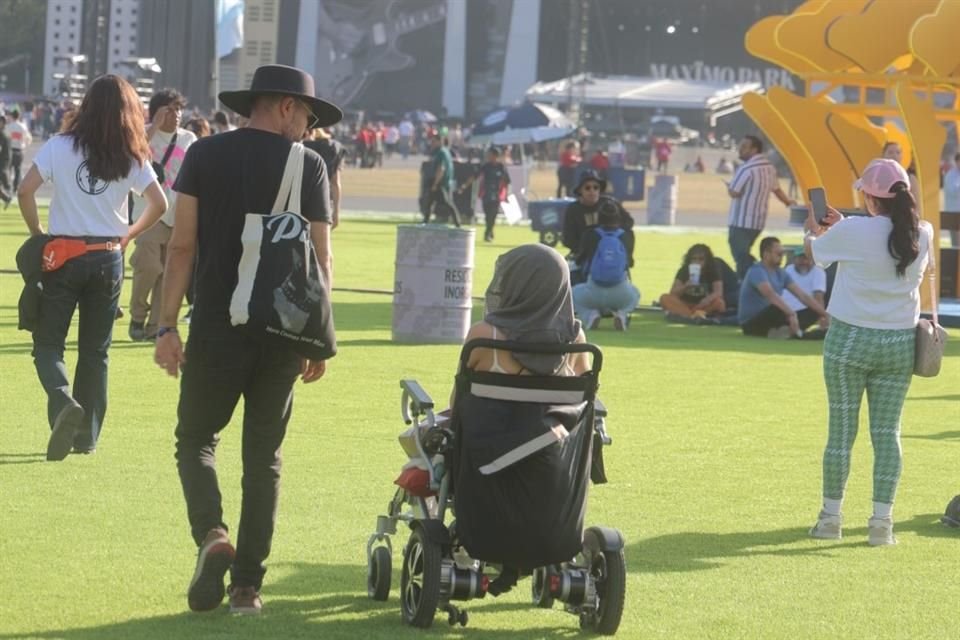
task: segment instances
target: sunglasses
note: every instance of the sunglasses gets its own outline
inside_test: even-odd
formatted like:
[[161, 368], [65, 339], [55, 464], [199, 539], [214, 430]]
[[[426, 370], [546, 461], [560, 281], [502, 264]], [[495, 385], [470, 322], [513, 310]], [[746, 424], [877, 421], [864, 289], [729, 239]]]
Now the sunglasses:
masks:
[[598, 191], [600, 190], [600, 186], [595, 184], [588, 184], [581, 187], [581, 191]]
[[320, 119], [312, 112], [312, 110], [306, 103], [302, 101], [297, 101], [306, 111], [308, 115], [308, 120], [307, 129], [315, 129]]

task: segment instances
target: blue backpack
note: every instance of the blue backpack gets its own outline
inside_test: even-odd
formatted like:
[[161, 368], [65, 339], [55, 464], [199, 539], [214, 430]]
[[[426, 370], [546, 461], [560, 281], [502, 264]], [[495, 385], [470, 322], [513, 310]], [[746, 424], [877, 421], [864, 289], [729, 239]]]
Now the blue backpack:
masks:
[[595, 229], [600, 239], [589, 266], [589, 277], [597, 285], [603, 287], [611, 287], [621, 283], [626, 279], [628, 260], [626, 250], [621, 238], [624, 233], [624, 229], [608, 230], [599, 227]]

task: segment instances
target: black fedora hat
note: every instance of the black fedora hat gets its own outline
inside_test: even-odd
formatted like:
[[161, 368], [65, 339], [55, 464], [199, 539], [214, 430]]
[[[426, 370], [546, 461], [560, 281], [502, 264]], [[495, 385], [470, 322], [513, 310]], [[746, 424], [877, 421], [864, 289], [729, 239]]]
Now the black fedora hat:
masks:
[[340, 121], [343, 116], [342, 111], [333, 104], [315, 97], [314, 79], [311, 75], [297, 68], [284, 65], [265, 65], [257, 68], [252, 79], [251, 86], [248, 90], [230, 91], [221, 92], [218, 97], [221, 102], [235, 112], [244, 117], [250, 117], [252, 103], [255, 96], [267, 94], [289, 96], [301, 99], [306, 103], [317, 120], [315, 127], [328, 127]]

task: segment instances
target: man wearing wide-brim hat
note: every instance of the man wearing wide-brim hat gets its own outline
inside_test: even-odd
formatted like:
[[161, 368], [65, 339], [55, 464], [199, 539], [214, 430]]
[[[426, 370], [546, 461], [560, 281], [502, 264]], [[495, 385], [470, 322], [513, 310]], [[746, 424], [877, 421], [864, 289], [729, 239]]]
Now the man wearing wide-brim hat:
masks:
[[563, 244], [576, 256], [580, 251], [582, 247], [584, 233], [588, 228], [597, 226], [599, 222], [598, 213], [601, 205], [606, 202], [611, 203], [616, 206], [620, 213], [621, 227], [626, 230], [633, 228], [634, 220], [616, 199], [604, 193], [608, 184], [595, 170], [586, 170], [581, 173], [573, 192], [578, 201], [569, 204], [564, 214], [562, 240]]
[[[297, 68], [270, 64], [256, 69], [250, 89], [220, 93], [220, 102], [249, 120], [247, 127], [202, 139], [189, 148], [173, 189], [178, 192], [174, 230], [169, 246], [155, 359], [159, 366], [175, 377], [182, 371], [176, 438], [176, 456], [192, 534], [199, 548], [196, 568], [188, 590], [188, 605], [195, 612], [219, 608], [225, 595], [224, 575], [231, 570], [230, 609], [236, 613], [257, 614], [262, 607], [260, 592], [274, 529], [280, 473], [280, 449], [291, 413], [293, 384], [298, 376], [306, 383], [319, 379], [325, 373], [325, 361], [304, 360], [292, 350], [266, 344], [240, 326], [232, 326], [229, 305], [237, 283], [246, 213], [270, 214], [293, 143], [301, 141], [308, 128], [333, 125], [343, 117], [338, 107], [314, 96], [314, 78]], [[240, 398], [244, 397], [242, 507], [234, 549], [227, 532], [215, 467], [215, 451], [220, 431], [228, 424]], [[305, 150], [300, 212], [310, 222], [309, 231], [327, 286], [332, 286], [329, 186], [323, 162], [315, 152]], [[196, 256], [195, 299], [185, 354], [175, 324], [192, 274]]]

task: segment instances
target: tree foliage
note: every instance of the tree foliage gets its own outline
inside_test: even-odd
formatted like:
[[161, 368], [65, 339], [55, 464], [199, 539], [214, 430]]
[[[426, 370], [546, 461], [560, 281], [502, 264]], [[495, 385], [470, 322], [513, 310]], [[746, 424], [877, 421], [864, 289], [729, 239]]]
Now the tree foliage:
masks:
[[[47, 2], [36, 0], [0, 0], [0, 75], [6, 75], [6, 92], [41, 93], [43, 84], [45, 25]], [[3, 62], [21, 54], [29, 54], [29, 60], [5, 66]], [[25, 71], [28, 63], [30, 72], [30, 87], [25, 87]]]

